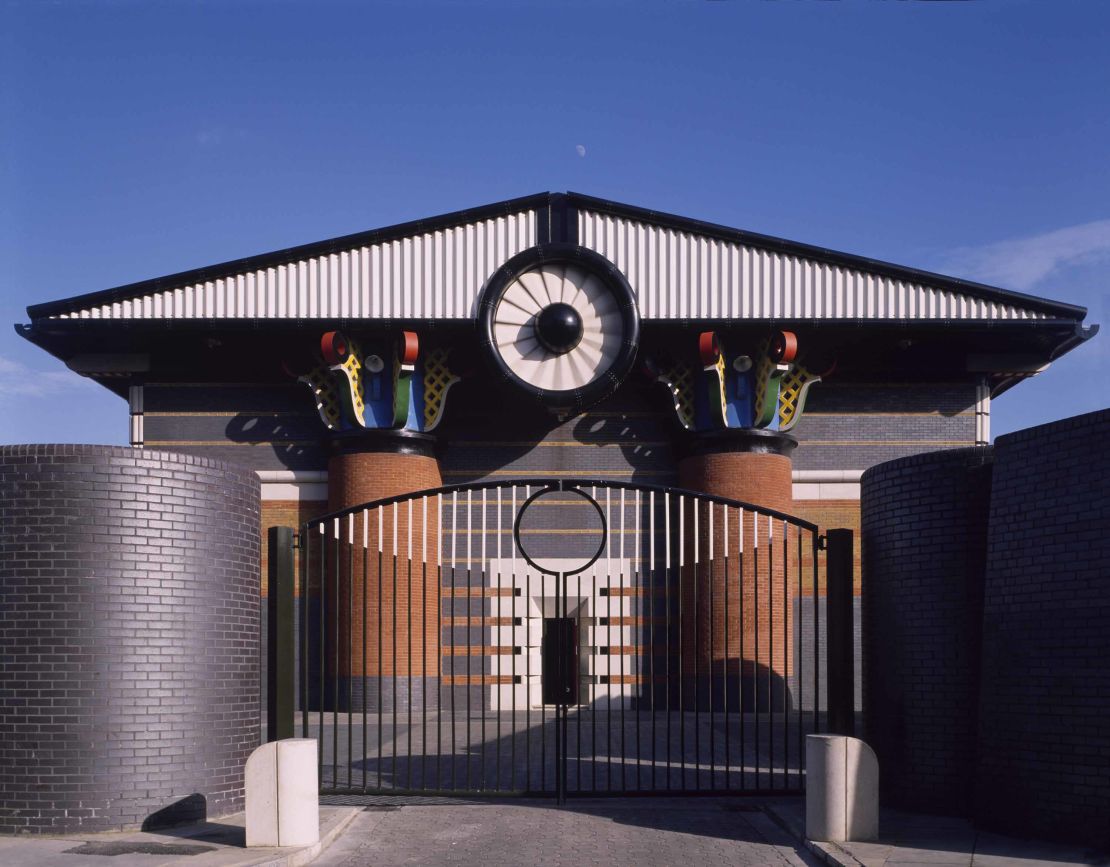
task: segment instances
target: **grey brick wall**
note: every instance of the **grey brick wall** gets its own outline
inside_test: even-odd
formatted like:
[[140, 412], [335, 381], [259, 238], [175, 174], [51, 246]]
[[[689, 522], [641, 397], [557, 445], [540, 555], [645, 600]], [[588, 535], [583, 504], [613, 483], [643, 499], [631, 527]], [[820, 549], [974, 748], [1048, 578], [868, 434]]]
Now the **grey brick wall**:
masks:
[[814, 386], [807, 400], [805, 412], [793, 432], [800, 443], [793, 456], [793, 467], [799, 470], [839, 469], [865, 469], [880, 463], [939, 449], [967, 447], [975, 444], [975, 386], [971, 383], [867, 384], [838, 382], [834, 380]]
[[864, 669], [864, 711], [867, 736], [879, 759], [882, 803], [918, 810], [965, 815], [972, 809], [969, 776], [974, 764], [978, 683], [978, 644], [982, 612], [982, 578], [990, 488], [991, 448], [983, 447], [928, 453], [882, 464], [864, 473], [861, 490], [862, 526], [862, 617]]
[[1064, 839], [1104, 847], [1110, 845], [1110, 573], [1110, 409], [997, 438], [985, 589], [976, 817], [981, 824], [1003, 831]]
[[259, 484], [253, 473], [208, 459], [117, 447], [34, 445], [0, 447], [0, 674], [0, 833], [86, 832], [166, 824], [233, 812], [242, 808], [242, 766], [259, 739]]

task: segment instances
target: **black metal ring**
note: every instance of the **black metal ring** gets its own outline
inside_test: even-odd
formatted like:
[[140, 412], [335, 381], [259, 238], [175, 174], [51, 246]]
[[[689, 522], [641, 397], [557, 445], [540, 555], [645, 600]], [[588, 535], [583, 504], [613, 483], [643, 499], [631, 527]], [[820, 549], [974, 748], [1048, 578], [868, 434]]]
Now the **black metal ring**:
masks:
[[[531, 394], [548, 408], [577, 412], [611, 395], [626, 377], [634, 364], [639, 344], [640, 319], [633, 291], [624, 274], [609, 260], [593, 250], [571, 243], [555, 243], [534, 246], [512, 257], [490, 277], [479, 299], [478, 314], [479, 340], [501, 379], [508, 381]], [[498, 350], [493, 331], [495, 310], [503, 292], [513, 280], [539, 265], [554, 262], [580, 263], [603, 280], [614, 296], [622, 319], [623, 333], [622, 344], [611, 366], [581, 388], [557, 391], [539, 388], [518, 377], [507, 364]]]
[[[513, 533], [514, 543], [527, 563], [542, 574], [567, 576], [579, 574], [588, 569], [599, 559], [607, 544], [608, 526], [604, 513], [596, 499], [576, 486], [565, 487], [560, 483], [542, 488], [527, 498], [522, 504], [514, 520]], [[542, 495], [558, 491], [575, 492], [595, 508], [601, 521], [601, 537], [597, 550], [584, 566], [564, 572], [553, 571], [542, 567], [528, 555], [520, 541], [520, 525], [524, 514], [535, 499]]]

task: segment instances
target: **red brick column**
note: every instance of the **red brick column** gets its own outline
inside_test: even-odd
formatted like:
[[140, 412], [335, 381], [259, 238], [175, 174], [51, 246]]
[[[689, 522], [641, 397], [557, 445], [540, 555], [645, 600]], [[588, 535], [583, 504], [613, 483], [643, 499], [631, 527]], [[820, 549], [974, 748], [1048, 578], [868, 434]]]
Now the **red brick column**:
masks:
[[[749, 510], [729, 509], [727, 545], [729, 560], [726, 574], [723, 506], [713, 506], [712, 559], [708, 558], [710, 543], [709, 503], [699, 506], [697, 534], [690, 514], [685, 521], [686, 549], [681, 578], [684, 671], [689, 672], [697, 665], [700, 679], [712, 673], [715, 706], [720, 707], [720, 694], [726, 688], [749, 708], [782, 707], [787, 678], [792, 671], [793, 611], [797, 581], [785, 580], [784, 561], [789, 561], [789, 575], [797, 575], [798, 531], [783, 522]], [[701, 435], [690, 439], [678, 465], [680, 487], [789, 514], [793, 514], [791, 453], [797, 444], [792, 437], [772, 431], [736, 430]], [[704, 685], [697, 691], [703, 705], [707, 699]]]
[[[439, 573], [435, 562], [440, 530], [435, 499], [418, 497], [339, 518], [340, 541], [355, 540], [350, 549], [341, 544], [339, 568], [340, 582], [340, 677], [354, 680], [355, 706], [361, 706], [361, 688], [368, 689], [367, 706], [377, 708], [379, 696], [384, 709], [422, 703], [426, 685], [422, 679], [440, 676]], [[443, 484], [432, 436], [396, 432], [335, 439], [328, 469], [329, 512], [438, 487]], [[326, 534], [334, 534], [330, 522]]]

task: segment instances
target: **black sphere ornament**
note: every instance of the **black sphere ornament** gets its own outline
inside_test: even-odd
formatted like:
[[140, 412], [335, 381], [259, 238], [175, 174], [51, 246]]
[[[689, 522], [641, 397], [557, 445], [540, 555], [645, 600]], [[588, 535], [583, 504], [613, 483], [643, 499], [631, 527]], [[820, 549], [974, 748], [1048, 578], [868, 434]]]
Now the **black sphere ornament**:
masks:
[[583, 333], [582, 317], [575, 308], [565, 303], [557, 302], [549, 305], [540, 311], [536, 318], [536, 334], [539, 341], [546, 349], [557, 354], [564, 354], [574, 349], [582, 339]]

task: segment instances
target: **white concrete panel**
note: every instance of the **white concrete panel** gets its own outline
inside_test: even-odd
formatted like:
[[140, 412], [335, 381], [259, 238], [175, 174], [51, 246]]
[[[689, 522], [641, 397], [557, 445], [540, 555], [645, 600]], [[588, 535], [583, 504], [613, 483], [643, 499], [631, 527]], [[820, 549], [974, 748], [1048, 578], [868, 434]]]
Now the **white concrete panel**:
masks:
[[874, 752], [860, 739], [836, 735], [808, 735], [806, 739], [806, 836], [812, 840], [826, 842], [869, 841], [878, 839], [879, 800], [878, 795], [879, 769]]

